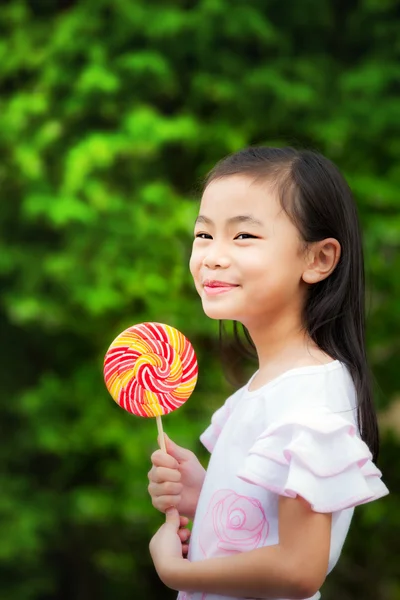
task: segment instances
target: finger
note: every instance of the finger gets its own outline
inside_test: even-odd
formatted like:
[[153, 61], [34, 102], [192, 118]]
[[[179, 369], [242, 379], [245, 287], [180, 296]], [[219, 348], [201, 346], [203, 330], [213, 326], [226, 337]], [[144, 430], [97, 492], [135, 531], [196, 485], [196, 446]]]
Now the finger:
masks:
[[151, 454], [151, 461], [154, 466], [159, 467], [164, 467], [172, 469], [178, 469], [179, 465], [178, 461], [170, 455], [165, 453], [161, 450], [157, 450]]
[[183, 489], [182, 484], [178, 483], [167, 482], [160, 484], [150, 482], [148, 489], [149, 492], [152, 497], [173, 496], [182, 494]]
[[189, 545], [185, 544], [182, 544], [182, 553], [183, 555], [187, 555], [187, 554], [189, 550]]
[[178, 534], [180, 538], [182, 541], [185, 541], [190, 538], [191, 532], [189, 529], [179, 529], [178, 532]]
[[154, 507], [158, 510], [162, 512], [167, 512], [165, 511], [172, 507], [177, 507], [181, 501], [181, 496], [180, 495], [176, 496], [168, 496], [156, 497], [152, 497], [152, 503]]
[[155, 483], [174, 482], [179, 482], [181, 478], [181, 474], [177, 469], [173, 469], [162, 467], [152, 468], [149, 474], [149, 480]]
[[173, 441], [165, 434], [164, 435], [165, 439], [166, 449], [169, 455], [175, 458], [179, 463], [189, 459], [192, 453], [187, 449], [180, 446]]
[[171, 527], [178, 532], [180, 523], [180, 518], [178, 510], [174, 507], [171, 507], [167, 509], [165, 513], [166, 517], [166, 522], [165, 520], [166, 525]]
[[184, 516], [180, 516], [180, 527], [186, 527], [190, 521], [188, 517]]
[[178, 535], [182, 543], [187, 542], [190, 537], [191, 533], [190, 530], [186, 529], [181, 529], [179, 530], [178, 531]]

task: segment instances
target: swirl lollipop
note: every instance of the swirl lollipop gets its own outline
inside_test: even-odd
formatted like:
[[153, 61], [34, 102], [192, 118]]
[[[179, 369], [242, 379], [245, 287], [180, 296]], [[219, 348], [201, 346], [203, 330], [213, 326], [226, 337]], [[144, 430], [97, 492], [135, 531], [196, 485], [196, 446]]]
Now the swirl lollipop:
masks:
[[165, 445], [161, 417], [180, 407], [190, 396], [196, 384], [198, 370], [196, 357], [192, 346], [185, 336], [175, 328], [164, 324], [147, 322], [130, 327], [117, 336], [108, 349], [104, 361], [104, 377], [107, 388], [114, 400], [123, 408], [129, 412], [141, 417], [156, 417], [157, 425], [162, 448], [165, 452]]

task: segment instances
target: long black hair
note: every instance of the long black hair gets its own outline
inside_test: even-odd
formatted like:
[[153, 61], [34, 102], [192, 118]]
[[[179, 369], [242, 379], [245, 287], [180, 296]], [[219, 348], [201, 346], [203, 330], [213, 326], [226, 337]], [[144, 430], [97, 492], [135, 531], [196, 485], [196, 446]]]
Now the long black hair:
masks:
[[[303, 324], [310, 337], [324, 352], [347, 366], [354, 382], [358, 399], [357, 416], [361, 436], [368, 446], [376, 461], [379, 449], [379, 437], [376, 413], [373, 402], [372, 380], [366, 354], [365, 333], [365, 284], [362, 242], [357, 210], [350, 188], [336, 166], [324, 156], [309, 150], [298, 150], [291, 148], [274, 148], [261, 146], [244, 149], [221, 160], [209, 173], [205, 181], [205, 187], [214, 180], [237, 174], [247, 175], [274, 184], [281, 206], [295, 224], [306, 244], [332, 237], [338, 240], [341, 246], [341, 256], [335, 269], [328, 278], [309, 287], [303, 313]], [[245, 342], [235, 321], [233, 330], [238, 349], [257, 356], [248, 331], [243, 327]], [[220, 322], [220, 336], [224, 325]]]

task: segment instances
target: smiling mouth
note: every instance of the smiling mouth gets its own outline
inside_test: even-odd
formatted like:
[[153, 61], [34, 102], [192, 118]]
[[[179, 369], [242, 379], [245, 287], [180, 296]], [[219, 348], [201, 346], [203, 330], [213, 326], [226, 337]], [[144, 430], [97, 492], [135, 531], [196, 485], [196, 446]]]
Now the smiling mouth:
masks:
[[223, 282], [215, 281], [207, 281], [203, 284], [203, 288], [207, 295], [217, 295], [229, 292], [239, 287], [237, 284], [232, 284]]

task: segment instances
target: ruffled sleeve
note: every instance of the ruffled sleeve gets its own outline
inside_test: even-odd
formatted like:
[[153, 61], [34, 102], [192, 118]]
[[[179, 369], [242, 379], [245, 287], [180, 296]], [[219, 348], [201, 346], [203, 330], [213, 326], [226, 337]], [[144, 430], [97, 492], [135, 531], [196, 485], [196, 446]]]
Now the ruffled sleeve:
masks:
[[317, 414], [302, 415], [271, 424], [258, 438], [250, 450], [238, 475], [241, 479], [283, 496], [292, 497], [299, 495], [308, 501], [314, 511], [325, 513], [337, 511], [377, 499], [387, 494], [388, 490], [381, 480], [381, 473], [372, 461], [372, 456], [366, 444], [360, 439], [355, 425], [336, 413], [328, 412]]
[[212, 452], [220, 434], [228, 418], [230, 413], [227, 401], [226, 403], [213, 414], [209, 427], [200, 435], [200, 440], [206, 448], [210, 453]]
[[223, 406], [221, 407], [213, 414], [210, 425], [200, 437], [200, 440], [210, 453], [213, 451], [216, 443], [225, 424], [242, 396], [244, 388], [239, 388], [235, 393], [228, 397]]

